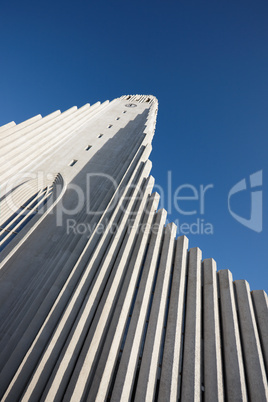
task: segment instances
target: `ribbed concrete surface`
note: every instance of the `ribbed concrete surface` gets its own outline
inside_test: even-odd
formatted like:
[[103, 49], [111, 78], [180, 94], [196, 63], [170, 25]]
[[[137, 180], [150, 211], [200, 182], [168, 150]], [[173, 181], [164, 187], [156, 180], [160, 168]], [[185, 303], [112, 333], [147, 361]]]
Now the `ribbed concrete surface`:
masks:
[[[157, 112], [157, 101], [153, 96], [135, 95], [63, 112], [58, 111], [44, 118], [39, 115], [17, 126], [12, 122], [0, 128], [0, 154], [7, 164], [1, 171], [1, 214], [0, 317], [0, 397], [3, 401], [156, 401], [268, 401], [267, 379], [268, 351], [268, 316], [267, 295], [262, 291], [251, 291], [247, 282], [233, 280], [229, 270], [217, 271], [214, 259], [203, 260], [199, 248], [188, 249], [188, 238], [176, 236], [176, 226], [172, 223], [165, 226], [166, 210], [157, 211], [159, 196], [152, 192], [154, 181], [150, 175], [151, 163], [149, 159]], [[93, 173], [89, 197], [91, 214], [86, 203], [77, 209], [74, 188], [79, 187], [86, 194], [88, 173]], [[90, 233], [67, 233], [68, 219], [91, 228]], [[35, 211], [31, 220], [24, 212]], [[44, 193], [47, 206], [40, 211], [39, 206], [44, 204]], [[18, 205], [18, 210], [14, 215], [14, 205]], [[72, 207], [72, 214], [65, 213]]]

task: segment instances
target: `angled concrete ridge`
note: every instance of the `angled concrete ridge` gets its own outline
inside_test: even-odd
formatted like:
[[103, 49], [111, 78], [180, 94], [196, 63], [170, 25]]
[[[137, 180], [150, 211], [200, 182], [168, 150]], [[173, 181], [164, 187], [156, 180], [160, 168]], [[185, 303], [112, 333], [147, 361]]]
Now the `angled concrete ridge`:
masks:
[[12, 122], [0, 127], [0, 155], [3, 162], [0, 174], [0, 401], [114, 401], [183, 401], [268, 401], [268, 297], [264, 291], [251, 290], [247, 281], [234, 281], [229, 270], [217, 270], [216, 262], [211, 258], [202, 260], [202, 251], [197, 247], [188, 249], [188, 237], [176, 235], [177, 227], [173, 222], [166, 224], [167, 212], [164, 208], [158, 210], [160, 195], [153, 191], [154, 179], [150, 174], [152, 163], [150, 158], [159, 102], [153, 95], [122, 95], [111, 101], [88, 103], [79, 108], [75, 106], [63, 112], [58, 110], [44, 117], [38, 115], [19, 124]]

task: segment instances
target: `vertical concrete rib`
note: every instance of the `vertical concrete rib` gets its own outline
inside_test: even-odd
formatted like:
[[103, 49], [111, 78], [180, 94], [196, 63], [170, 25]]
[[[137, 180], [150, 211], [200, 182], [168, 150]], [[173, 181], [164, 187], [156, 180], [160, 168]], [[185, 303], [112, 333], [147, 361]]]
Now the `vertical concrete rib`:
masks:
[[42, 118], [41, 114], [38, 114], [14, 126], [10, 127], [10, 131], [17, 130], [19, 130], [23, 128], [31, 125]]
[[220, 402], [224, 402], [222, 364], [220, 330], [219, 312], [216, 263], [213, 259], [207, 259], [203, 261], [203, 292], [204, 296], [203, 313], [204, 320], [203, 324], [204, 328], [204, 398], [205, 402], [212, 402], [216, 401]]
[[163, 401], [177, 402], [179, 397], [180, 381], [179, 367], [182, 351], [182, 334], [184, 310], [186, 276], [187, 261], [188, 240], [185, 236], [180, 236], [176, 242], [176, 250], [174, 262], [174, 267], [171, 291], [165, 342], [160, 381], [158, 400]]
[[237, 299], [239, 323], [240, 325], [244, 360], [246, 376], [247, 381], [249, 398], [253, 401], [268, 401], [268, 386], [260, 343], [258, 333], [256, 322], [255, 320], [253, 306], [251, 298], [249, 284], [244, 280], [234, 280]]
[[[18, 150], [16, 147], [11, 147], [11, 153], [5, 154], [3, 157], [6, 162], [6, 168], [1, 171], [0, 179], [3, 181], [20, 169], [25, 168], [37, 163], [37, 160], [41, 158], [43, 153], [50, 151], [63, 142], [72, 137], [75, 129], [79, 128], [86, 123], [87, 123], [90, 118], [94, 117], [102, 110], [106, 107], [109, 102], [107, 101], [102, 104], [97, 103], [90, 107], [88, 103], [79, 109], [74, 107], [59, 115], [54, 123], [44, 130], [39, 131], [39, 135], [34, 135], [36, 130], [29, 131], [29, 136], [31, 137], [28, 142], [23, 143]], [[10, 164], [11, 157], [15, 162], [14, 166]], [[47, 116], [39, 122], [42, 126], [42, 121], [47, 119]]]
[[[110, 287], [109, 284], [105, 290], [106, 294], [102, 304], [102, 311], [97, 312], [96, 316], [88, 334], [83, 349], [80, 354], [80, 364], [76, 366], [75, 370], [70, 381], [63, 400], [76, 402], [77, 400], [81, 400], [85, 397], [86, 391], [95, 368], [99, 355], [101, 351], [111, 317], [112, 317], [112, 311], [118, 296], [118, 290], [123, 277], [124, 277], [124, 272], [127, 265], [126, 256], [129, 251], [128, 247], [123, 246], [121, 249], [111, 275], [112, 282]], [[145, 187], [142, 202], [140, 206], [143, 210], [145, 201], [147, 198], [149, 189], [152, 190], [150, 179], [150, 177]], [[132, 238], [135, 234], [134, 230], [129, 233]], [[126, 241], [130, 238], [126, 233]], [[47, 400], [48, 402], [52, 399], [48, 396]], [[91, 294], [89, 299], [94, 297]], [[127, 210], [124, 214], [128, 214]]]
[[45, 125], [54, 124], [56, 123], [56, 117], [60, 116], [61, 114], [59, 110], [58, 110], [38, 120], [29, 126], [27, 126], [18, 130], [15, 130], [4, 137], [1, 138], [1, 150], [3, 149], [7, 153], [9, 149], [13, 149], [16, 141], [16, 146], [22, 145], [31, 138], [33, 138], [40, 130], [44, 129]]
[[201, 400], [201, 262], [202, 254], [200, 248], [194, 248], [189, 250], [188, 276], [187, 287], [185, 334], [184, 342], [183, 363], [182, 385], [181, 396], [181, 401], [187, 401], [196, 402]]
[[126, 340], [114, 386], [112, 394], [111, 401], [116, 402], [121, 401], [123, 402], [130, 401], [138, 362], [140, 349], [146, 323], [146, 319], [156, 272], [160, 246], [162, 237], [163, 228], [166, 218], [166, 211], [162, 209], [156, 213], [156, 218], [152, 226], [152, 232], [140, 284]]
[[[3, 246], [12, 233], [26, 224], [28, 218], [20, 209], [13, 215], [9, 200], [28, 209], [43, 201], [42, 197], [55, 193], [53, 178], [60, 171], [60, 191], [49, 206], [51, 210], [56, 205], [64, 211], [75, 204], [69, 184], [76, 183], [84, 192], [88, 189], [84, 177], [92, 171], [108, 177], [94, 180], [90, 190], [90, 211], [84, 206], [72, 215], [77, 227], [81, 224], [89, 229], [85, 232], [68, 232], [66, 215], [59, 224], [48, 209], [39, 219], [33, 218], [1, 253], [0, 274], [0, 400], [7, 402], [64, 401], [161, 402], [268, 401], [268, 299], [264, 291], [251, 291], [245, 281], [232, 282], [232, 274], [227, 270], [216, 273], [216, 262], [211, 259], [201, 261], [201, 252], [198, 248], [187, 251], [188, 239], [183, 236], [175, 240], [176, 226], [170, 223], [165, 230], [166, 210], [155, 212], [159, 198], [156, 194], [150, 196], [154, 180], [149, 175], [152, 163], [148, 160], [155, 128], [158, 103], [154, 96], [138, 94], [79, 108], [74, 107], [62, 113], [57, 111], [43, 118], [40, 114], [18, 125], [12, 122], [0, 127], [0, 155], [3, 160], [0, 177], [2, 193], [1, 197], [0, 242]], [[7, 186], [10, 177], [26, 170], [34, 174], [42, 170], [47, 179], [53, 169], [53, 175], [39, 186], [33, 181], [26, 185], [13, 176], [13, 188]], [[78, 162], [73, 169], [68, 164], [72, 157]], [[147, 225], [147, 231], [139, 230], [140, 223]], [[104, 140], [96, 139], [103, 129]], [[112, 122], [112, 129], [106, 131], [107, 125]], [[114, 179], [116, 186], [112, 185], [108, 176]], [[92, 150], [85, 148], [86, 144], [91, 144]]]
[[266, 368], [267, 376], [268, 378], [268, 320], [268, 298], [266, 293], [262, 290], [254, 290], [251, 292], [255, 311], [255, 315], [258, 327], [259, 334], [265, 366]]
[[[26, 379], [24, 374], [26, 369], [22, 367], [29, 367], [33, 365], [38, 355], [38, 349], [40, 352], [40, 346], [44, 341], [43, 332], [51, 331], [57, 321], [56, 317], [69, 300], [70, 284], [76, 280], [78, 274], [76, 264], [73, 268], [72, 274], [68, 279], [61, 290], [59, 295], [51, 309], [41, 328], [39, 333], [31, 343], [33, 329], [36, 325], [36, 320], [32, 320], [31, 325], [27, 328], [22, 337], [16, 346], [15, 349], [20, 351], [19, 355], [15, 350], [11, 354], [4, 369], [5, 373], [4, 375], [2, 371], [2, 381], [0, 385], [0, 389], [4, 389], [6, 381], [8, 381], [8, 378], [12, 378], [12, 372], [16, 367], [17, 363], [22, 356], [22, 353], [26, 353], [27, 349], [26, 348], [27, 343], [32, 345], [25, 356], [14, 378], [7, 392], [11, 395], [18, 394], [17, 389], [21, 389]], [[90, 282], [92, 266], [96, 259], [101, 258], [99, 251], [103, 242], [99, 242], [98, 247], [96, 247], [90, 263], [83, 275], [83, 279], [79, 288], [85, 286], [85, 282]], [[143, 151], [140, 160], [146, 160], [150, 152], [151, 146], [147, 146]], [[151, 163], [148, 159], [143, 169], [144, 177], [148, 175], [151, 168]], [[42, 316], [42, 312], [40, 315], [40, 311], [47, 310], [46, 304], [43, 304], [38, 311], [38, 322]], [[117, 210], [120, 208], [120, 204], [126, 195], [127, 193], [127, 188], [122, 194]], [[130, 183], [135, 177], [137, 166], [131, 176]], [[57, 336], [64, 337], [64, 330], [61, 334], [60, 329]], [[70, 309], [66, 314], [68, 320], [68, 314], [71, 314], [71, 306]], [[50, 303], [50, 296], [46, 302], [46, 303]], [[51, 289], [55, 292], [56, 285]], [[105, 231], [109, 232], [110, 225]], [[79, 290], [79, 299], [82, 298]], [[139, 187], [137, 182], [137, 192]], [[123, 218], [122, 225], [123, 225], [124, 220]], [[49, 354], [51, 351], [47, 350]], [[112, 224], [112, 220], [109, 224]]]
[[[37, 300], [33, 304], [31, 299], [34, 294], [33, 288], [37, 290], [34, 292], [38, 292], [37, 285], [32, 284], [30, 290], [29, 290], [31, 294], [30, 299], [28, 296], [28, 301], [29, 305], [23, 301], [18, 303], [21, 309], [22, 309], [21, 316], [24, 317], [24, 322], [27, 315], [29, 315], [30, 309], [35, 309]], [[111, 195], [107, 192], [106, 197], [101, 196], [97, 197], [96, 204], [97, 202], [97, 208], [105, 208], [105, 198], [110, 199]], [[56, 247], [55, 254], [56, 252], [55, 258], [52, 254], [52, 249], [49, 257], [54, 257], [54, 266], [57, 267], [58, 263], [57, 257], [61, 255], [58, 250], [63, 246], [61, 242], [57, 242]], [[11, 333], [13, 338], [15, 333], [18, 329], [18, 321], [11, 319], [12, 324], [14, 328], [10, 328]], [[68, 257], [68, 266], [72, 261], [75, 261], [75, 255], [78, 253], [73, 251], [69, 259]], [[39, 271], [42, 275], [41, 279], [41, 283], [45, 284], [44, 280], [44, 276], [47, 272], [47, 269], [43, 269]], [[125, 183], [129, 180], [131, 173], [130, 171], [124, 179]], [[38, 296], [40, 300], [44, 300], [44, 296], [42, 296], [42, 292], [39, 291]], [[135, 156], [138, 161], [141, 155], [141, 151], [139, 154]], [[8, 314], [7, 320], [10, 321], [10, 317], [13, 314]], [[85, 222], [85, 217], [84, 214], [81, 220]], [[134, 168], [136, 165], [135, 158], [133, 162]], [[73, 249], [72, 244], [69, 243], [69, 247]], [[65, 273], [68, 269], [66, 265], [64, 271]], [[81, 254], [82, 248], [76, 258]], [[5, 331], [7, 336], [9, 337], [8, 331]], [[127, 169], [127, 165], [124, 164], [125, 169]], [[108, 220], [108, 216], [105, 216], [105, 219]], [[76, 237], [72, 242], [76, 241], [77, 235]], [[13, 312], [11, 308], [10, 313]], [[3, 358], [3, 362], [6, 360]], [[49, 288], [49, 285], [46, 286]], [[117, 177], [116, 175], [113, 177]], [[96, 193], [97, 196], [97, 190]], [[26, 324], [27, 327], [27, 321]]]
[[223, 339], [224, 361], [225, 389], [227, 401], [247, 401], [247, 395], [245, 377], [242, 355], [242, 353], [238, 323], [233, 285], [231, 272], [228, 270], [220, 270], [218, 273], [220, 292], [220, 297], [221, 315]]
[[13, 121], [10, 122], [6, 124], [1, 126], [0, 129], [0, 133], [1, 133], [12, 127], [16, 126], [16, 123]]
[[175, 238], [177, 226], [173, 223], [169, 223], [166, 227], [164, 233], [164, 237], [158, 274], [149, 321], [142, 358], [136, 393], [135, 397], [135, 401], [153, 401], [155, 393], [159, 363], [159, 359], [161, 351], [161, 345], [167, 301], [170, 278], [174, 253]]
[[[77, 343], [81, 338], [85, 331], [85, 324], [91, 320], [99, 300], [102, 294], [104, 286], [103, 278], [107, 275], [110, 268], [113, 255], [117, 253], [118, 241], [123, 232], [128, 215], [132, 208], [144, 177], [147, 177], [151, 169], [151, 163], [148, 159], [139, 175], [139, 179], [127, 206], [126, 212], [118, 224], [118, 229], [116, 234], [117, 238], [114, 238], [109, 250], [106, 254], [97, 278], [92, 286], [90, 294], [82, 308], [81, 304], [88, 290], [88, 284], [92, 282], [91, 270], [95, 262], [93, 258], [84, 271], [74, 292], [70, 298], [69, 289], [66, 283], [44, 323], [14, 376], [12, 381], [6, 392], [6, 396], [7, 400], [11, 400], [16, 395], [21, 393], [26, 384], [27, 378], [23, 375], [25, 368], [29, 372], [30, 368], [35, 366], [39, 357], [44, 339], [43, 333], [52, 330], [55, 324], [53, 316], [61, 304], [68, 305], [57, 324], [57, 329], [51, 337], [44, 354], [36, 368], [34, 375], [29, 384], [25, 397], [27, 399], [30, 394], [40, 387], [40, 376], [45, 376], [49, 370], [48, 359], [55, 360], [62, 346], [61, 342], [68, 334], [68, 328], [72, 326], [78, 310], [79, 310], [79, 319], [72, 337], [76, 342], [69, 342], [67, 351], [61, 361], [61, 365], [58, 371], [58, 381], [61, 381], [64, 371], [64, 362], [67, 366], [75, 358], [74, 351], [77, 347]], [[10, 368], [17, 357], [14, 351], [12, 358], [5, 367], [2, 373], [3, 378], [6, 382], [11, 375]], [[55, 388], [51, 386], [51, 393], [55, 393]], [[97, 258], [102, 258], [102, 255], [97, 255]], [[110, 226], [105, 230], [109, 232]], [[81, 314], [87, 310], [87, 314]]]
[[124, 284], [110, 326], [109, 332], [95, 373], [89, 393], [90, 399], [101, 402], [105, 400], [110, 387], [116, 363], [119, 358], [119, 349], [122, 342], [122, 338], [126, 330], [127, 320], [130, 313], [131, 304], [134, 303], [133, 298], [138, 285], [138, 278], [143, 268], [142, 263], [146, 253], [146, 247], [148, 243], [152, 221], [159, 201], [159, 195], [155, 192], [149, 199], [142, 225], [138, 230], [138, 236], [133, 254], [132, 254]]

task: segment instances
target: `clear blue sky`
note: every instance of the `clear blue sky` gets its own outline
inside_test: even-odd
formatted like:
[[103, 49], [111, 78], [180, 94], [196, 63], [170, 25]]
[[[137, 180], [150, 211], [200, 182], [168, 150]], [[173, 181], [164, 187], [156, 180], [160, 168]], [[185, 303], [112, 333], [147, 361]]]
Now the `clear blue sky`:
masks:
[[[268, 68], [268, 2], [264, 0], [201, 1], [191, 0], [81, 1], [8, 1], [0, 5], [0, 126], [12, 120], [18, 123], [39, 113], [44, 116], [58, 109], [63, 111], [74, 105], [81, 106], [87, 102], [110, 100], [123, 94], [153, 94], [159, 99], [159, 113], [151, 158], [156, 182], [166, 190], [168, 170], [172, 172], [173, 192], [182, 184], [190, 184], [198, 189], [202, 185], [213, 184], [213, 188], [207, 191], [205, 198], [205, 213], [183, 216], [173, 209], [167, 219], [190, 224], [200, 219], [213, 225], [214, 235], [189, 235], [191, 247], [200, 246], [204, 258], [212, 257], [218, 262], [218, 269], [230, 268], [235, 279], [248, 279], [252, 289], [264, 288], [268, 291], [267, 256], [267, 228]], [[227, 199], [229, 190], [238, 182], [259, 170], [263, 170], [263, 229], [260, 234], [238, 223], [228, 212]], [[232, 207], [237, 214], [250, 218], [250, 193], [245, 191], [233, 196]], [[190, 211], [198, 207], [198, 201], [182, 201], [181, 208]]]

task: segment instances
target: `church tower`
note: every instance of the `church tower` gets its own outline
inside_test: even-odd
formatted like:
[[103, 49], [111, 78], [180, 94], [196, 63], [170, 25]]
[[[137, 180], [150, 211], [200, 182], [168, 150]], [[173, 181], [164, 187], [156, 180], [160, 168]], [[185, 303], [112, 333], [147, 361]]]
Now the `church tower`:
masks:
[[137, 401], [181, 402], [206, 401], [268, 401], [267, 375], [268, 371], [268, 299], [265, 291], [252, 291], [245, 280], [233, 281], [230, 270], [218, 270], [213, 259], [203, 260], [200, 248], [189, 248], [186, 236], [177, 237], [175, 223], [166, 224], [166, 210], [158, 210], [159, 195], [153, 192], [154, 180], [150, 173], [152, 164], [149, 160], [159, 104], [154, 96], [128, 95], [114, 100], [52, 113], [45, 117], [38, 115], [18, 125], [12, 122], [0, 128], [1, 183], [0, 208], [0, 401], [22, 401], [91, 401]]

